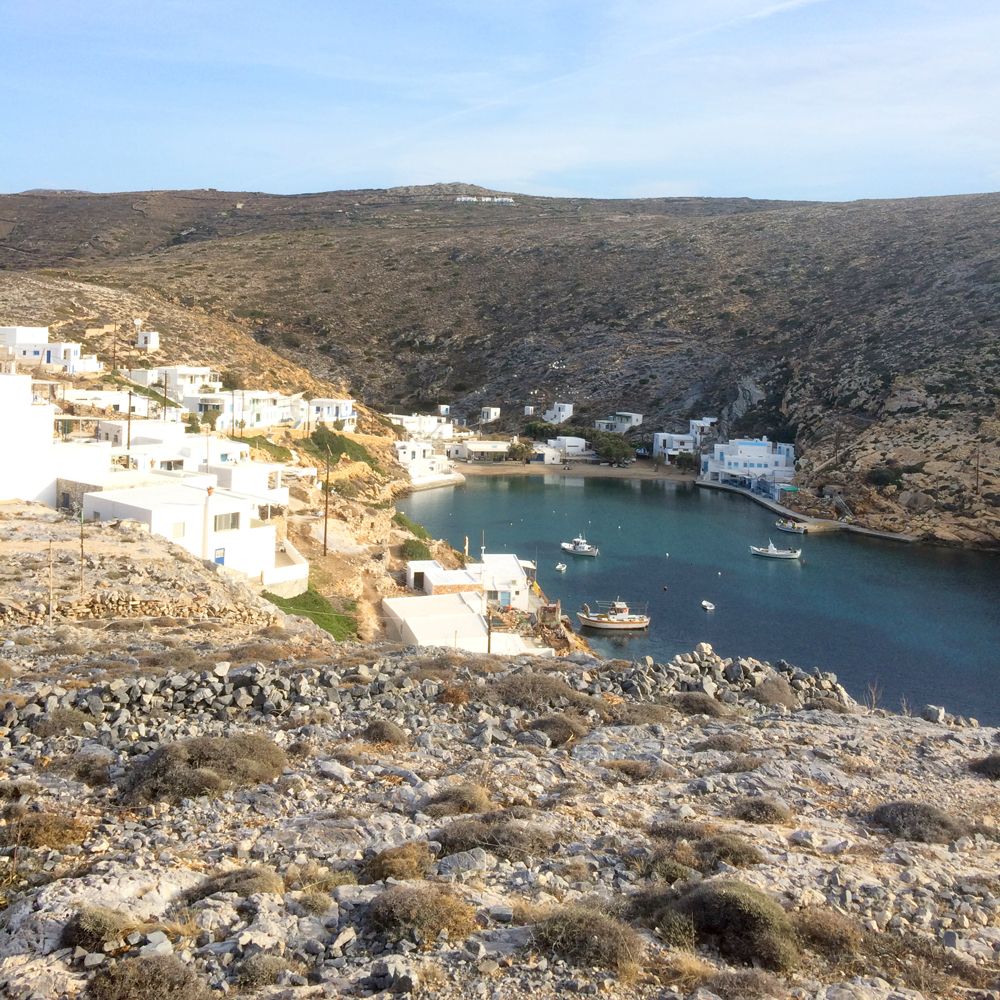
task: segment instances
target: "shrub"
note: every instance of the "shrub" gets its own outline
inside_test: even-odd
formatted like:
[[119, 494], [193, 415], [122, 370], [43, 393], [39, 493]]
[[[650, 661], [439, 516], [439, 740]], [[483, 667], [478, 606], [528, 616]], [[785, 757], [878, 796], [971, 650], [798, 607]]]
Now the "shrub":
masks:
[[532, 722], [527, 728], [545, 733], [553, 746], [559, 746], [586, 735], [589, 728], [578, 719], [562, 713], [558, 713], [543, 717]]
[[43, 811], [25, 813], [8, 821], [8, 825], [0, 830], [0, 843], [11, 847], [21, 845], [29, 848], [61, 850], [72, 845], [81, 844], [91, 827], [86, 823], [63, 814]]
[[782, 706], [789, 709], [793, 709], [798, 705], [799, 701], [787, 679], [781, 676], [775, 675], [769, 677], [756, 687], [749, 690], [749, 696], [762, 705], [771, 707]]
[[615, 726], [635, 726], [654, 725], [670, 723], [677, 719], [677, 710], [669, 705], [645, 702], [625, 702], [611, 706], [607, 710], [609, 724]]
[[447, 931], [450, 940], [459, 940], [468, 936], [476, 928], [475, 915], [472, 907], [447, 890], [429, 886], [393, 886], [374, 899], [367, 910], [367, 921], [371, 929], [394, 941], [411, 937], [420, 942], [433, 943], [443, 931]]
[[726, 1000], [765, 1000], [786, 994], [781, 983], [772, 975], [757, 969], [743, 969], [741, 970], [729, 970], [711, 976], [706, 983], [707, 989]]
[[731, 815], [746, 822], [758, 824], [784, 824], [789, 822], [792, 817], [791, 811], [785, 804], [774, 798], [763, 796], [746, 796], [736, 801], [731, 810]]
[[311, 889], [303, 891], [299, 899], [300, 904], [306, 912], [312, 915], [321, 915], [329, 911], [333, 903], [333, 901], [329, 893], [321, 891], [317, 889]]
[[59, 707], [54, 709], [45, 715], [37, 716], [31, 725], [32, 731], [40, 738], [49, 738], [54, 736], [67, 734], [80, 735], [85, 731], [84, 724], [94, 720], [82, 711], [72, 708]]
[[969, 763], [969, 770], [976, 774], [980, 775], [994, 781], [1000, 780], [1000, 753], [996, 753]]
[[139, 926], [136, 920], [123, 911], [99, 907], [86, 906], [76, 911], [64, 926], [61, 937], [62, 947], [83, 947], [89, 952], [101, 951], [105, 942], [121, 940]]
[[693, 752], [716, 751], [726, 753], [747, 753], [753, 749], [754, 744], [750, 739], [743, 735], [727, 733], [720, 733], [709, 737], [691, 746]]
[[862, 942], [863, 936], [862, 929], [853, 919], [835, 910], [825, 907], [808, 907], [795, 914], [793, 920], [795, 929], [801, 941], [812, 950], [831, 960], [836, 960], [843, 956], [856, 953]]
[[739, 882], [721, 880], [697, 884], [682, 895], [675, 904], [676, 910], [692, 919], [700, 941], [712, 939], [724, 958], [746, 964], [756, 964], [775, 971], [786, 971], [795, 967], [798, 957], [792, 925], [787, 915], [776, 902], [758, 890]]
[[837, 714], [846, 715], [853, 714], [851, 707], [836, 698], [823, 695], [817, 695], [807, 702], [802, 707], [802, 711], [829, 711]]
[[928, 843], [948, 843], [963, 835], [965, 831], [964, 826], [936, 807], [918, 802], [897, 801], [880, 805], [870, 813], [870, 817], [873, 822], [885, 828], [899, 839]]
[[696, 947], [697, 937], [694, 924], [690, 917], [678, 913], [670, 909], [663, 909], [659, 915], [654, 928], [660, 940], [669, 947], [681, 950], [693, 951]]
[[650, 830], [651, 836], [671, 842], [682, 840], [698, 840], [707, 833], [708, 829], [704, 824], [686, 820], [664, 820], [653, 824]]
[[86, 992], [87, 1000], [211, 1000], [214, 995], [197, 975], [173, 955], [131, 958], [100, 968], [88, 985]]
[[759, 850], [752, 844], [736, 834], [722, 833], [709, 836], [697, 841], [692, 846], [699, 863], [697, 867], [703, 872], [716, 869], [721, 861], [735, 867], [744, 867], [764, 863], [765, 859]]
[[287, 866], [284, 872], [284, 880], [287, 888], [307, 891], [314, 890], [328, 893], [338, 886], [357, 884], [357, 876], [352, 869], [341, 869], [331, 870], [310, 859], [301, 865], [293, 862]]
[[477, 783], [465, 783], [442, 790], [431, 798], [422, 811], [433, 817], [441, 817], [454, 815], [486, 812], [492, 805], [487, 789]]
[[766, 763], [767, 758], [759, 754], [736, 754], [720, 767], [720, 771], [724, 773], [736, 773], [754, 770]]
[[404, 560], [410, 561], [431, 559], [431, 551], [425, 542], [415, 538], [408, 538], [402, 543], [401, 550], [401, 555]]
[[647, 781], [657, 778], [673, 777], [674, 771], [661, 763], [645, 760], [612, 759], [599, 762], [599, 766], [616, 776], [635, 783]]
[[464, 685], [459, 685], [449, 684], [442, 689], [437, 698], [437, 701], [442, 704], [457, 705], [463, 705], [468, 703], [471, 699], [471, 695], [469, 689]]
[[376, 744], [383, 743], [404, 746], [409, 744], [410, 740], [406, 732], [398, 725], [388, 720], [372, 720], [364, 731], [362, 738], [367, 742]]
[[479, 819], [458, 820], [441, 830], [435, 838], [441, 845], [441, 857], [480, 847], [508, 860], [519, 860], [541, 854], [551, 846], [553, 839], [548, 832], [538, 827], [524, 824], [501, 816], [485, 816]]
[[363, 872], [365, 879], [370, 882], [382, 881], [389, 878], [400, 880], [424, 879], [433, 868], [434, 859], [427, 842], [412, 842], [383, 850], [365, 861]]
[[865, 480], [868, 484], [878, 488], [900, 484], [902, 480], [902, 469], [896, 466], [889, 466], [885, 465], [872, 467], [865, 475]]
[[261, 867], [250, 867], [235, 870], [208, 877], [199, 885], [187, 891], [184, 895], [185, 902], [189, 905], [214, 895], [225, 893], [232, 893], [244, 898], [259, 894], [282, 894], [285, 889], [284, 880], [272, 869]]
[[671, 884], [697, 876], [697, 870], [680, 862], [675, 859], [671, 850], [662, 847], [656, 849], [653, 854], [643, 865], [642, 872], [647, 878]]
[[38, 794], [41, 790], [40, 786], [33, 781], [19, 778], [0, 782], [0, 801], [8, 800], [13, 801], [29, 798]]
[[634, 977], [643, 959], [644, 951], [642, 940], [635, 930], [623, 922], [593, 909], [578, 905], [571, 905], [563, 908], [544, 919], [533, 927], [533, 939], [538, 946], [571, 963], [582, 966], [610, 969], [626, 980]]
[[573, 689], [561, 677], [538, 672], [524, 672], [501, 677], [490, 683], [487, 694], [489, 700], [531, 711], [539, 711], [548, 708], [577, 707], [583, 709], [597, 706], [596, 700]]
[[392, 522], [408, 531], [416, 538], [425, 541], [430, 540], [431, 536], [427, 529], [421, 524], [412, 520], [404, 512], [398, 511], [392, 517]]
[[282, 973], [289, 968], [289, 963], [283, 957], [262, 953], [256, 953], [244, 959], [238, 966], [235, 978], [238, 985], [246, 989], [254, 989], [264, 986], [275, 984]]
[[725, 717], [731, 714], [725, 706], [709, 695], [702, 692], [681, 692], [670, 695], [669, 703], [684, 715], [706, 715], [712, 717]]
[[163, 745], [144, 761], [134, 765], [122, 793], [127, 803], [149, 802], [164, 799], [174, 802], [202, 795], [214, 795], [231, 788], [249, 786], [273, 780], [280, 775], [287, 762], [284, 752], [269, 740], [261, 736], [243, 734], [230, 737], [198, 737]]

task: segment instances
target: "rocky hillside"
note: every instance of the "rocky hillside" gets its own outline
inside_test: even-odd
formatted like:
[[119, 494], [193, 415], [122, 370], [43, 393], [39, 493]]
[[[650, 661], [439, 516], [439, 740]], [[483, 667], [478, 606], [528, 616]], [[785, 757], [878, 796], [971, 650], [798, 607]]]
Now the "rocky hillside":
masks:
[[[870, 522], [949, 540], [989, 545], [999, 541], [1000, 255], [994, 235], [1000, 222], [1000, 195], [833, 204], [701, 199], [609, 201], [515, 197], [515, 206], [454, 202], [470, 185], [288, 196], [211, 192], [159, 192], [124, 195], [37, 194], [0, 197], [0, 266], [122, 289], [219, 320], [324, 377], [348, 382], [376, 406], [453, 402], [459, 411], [495, 402], [514, 415], [524, 403], [573, 398], [585, 419], [619, 407], [644, 411], [648, 427], [678, 427], [689, 414], [721, 413], [728, 431], [794, 435], [807, 458], [805, 480], [817, 486], [840, 485]], [[884, 466], [890, 475], [869, 497], [865, 479]]]

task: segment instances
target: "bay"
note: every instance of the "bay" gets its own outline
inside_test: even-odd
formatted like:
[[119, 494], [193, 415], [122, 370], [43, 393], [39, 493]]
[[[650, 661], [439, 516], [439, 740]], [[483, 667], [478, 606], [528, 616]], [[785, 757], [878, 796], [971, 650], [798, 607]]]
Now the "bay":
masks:
[[[867, 699], [874, 689], [880, 705], [895, 711], [906, 705], [917, 712], [928, 702], [993, 725], [1000, 723], [1000, 557], [994, 554], [907, 544], [842, 533], [790, 536], [774, 530], [775, 515], [745, 498], [677, 482], [548, 476], [469, 477], [465, 486], [414, 493], [396, 506], [460, 550], [467, 535], [474, 558], [484, 531], [488, 552], [510, 552], [538, 561], [539, 582], [550, 599], [559, 598], [573, 618], [583, 602], [620, 598], [647, 606], [653, 622], [647, 633], [611, 637], [588, 632], [587, 639], [602, 656], [632, 658], [650, 655], [662, 661], [705, 640], [724, 656], [748, 655], [767, 660], [785, 659], [805, 669], [832, 670], [857, 699]], [[766, 560], [750, 556], [748, 545], [768, 542], [803, 547], [801, 561]], [[558, 543], [581, 532], [601, 550], [596, 560], [561, 553]], [[714, 602], [716, 611], [704, 612], [701, 600]], [[561, 560], [569, 565], [562, 575], [553, 568]]]

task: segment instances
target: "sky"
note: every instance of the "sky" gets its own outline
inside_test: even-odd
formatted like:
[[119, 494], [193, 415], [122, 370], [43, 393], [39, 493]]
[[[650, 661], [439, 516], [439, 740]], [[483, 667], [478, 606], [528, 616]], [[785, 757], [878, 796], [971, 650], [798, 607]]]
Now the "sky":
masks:
[[1000, 190], [1000, 0], [106, 0], [0, 0], [0, 193], [49, 187], [104, 191], [197, 188], [285, 193], [458, 181], [529, 194], [606, 197], [719, 196], [837, 200], [963, 193]]

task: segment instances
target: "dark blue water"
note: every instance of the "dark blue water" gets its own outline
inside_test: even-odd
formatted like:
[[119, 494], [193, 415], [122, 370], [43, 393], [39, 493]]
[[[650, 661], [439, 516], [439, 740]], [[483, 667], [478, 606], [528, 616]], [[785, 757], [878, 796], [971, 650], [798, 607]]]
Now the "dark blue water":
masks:
[[[653, 620], [649, 633], [611, 637], [587, 634], [592, 645], [606, 656], [635, 657], [650, 654], [660, 661], [706, 640], [722, 655], [748, 655], [773, 661], [782, 657], [802, 667], [832, 670], [857, 699], [867, 696], [869, 684], [877, 684], [882, 706], [898, 710], [903, 698], [918, 711], [927, 702], [994, 724], [1000, 723], [1000, 556], [905, 544], [840, 533], [794, 536], [774, 530], [775, 516], [745, 497], [668, 482], [548, 477], [470, 478], [465, 486], [415, 493], [397, 506], [460, 550], [467, 535], [474, 555], [485, 530], [488, 551], [508, 551], [538, 561], [540, 584], [551, 599], [561, 598], [565, 611], [574, 613], [584, 601], [622, 599], [647, 604]], [[778, 545], [803, 546], [801, 561], [775, 561], [750, 556], [748, 544], [766, 544], [770, 536]], [[559, 543], [582, 531], [602, 552], [596, 560], [561, 554]], [[713, 614], [700, 608], [703, 598], [717, 605]], [[554, 571], [559, 560], [569, 564], [565, 575]]]

